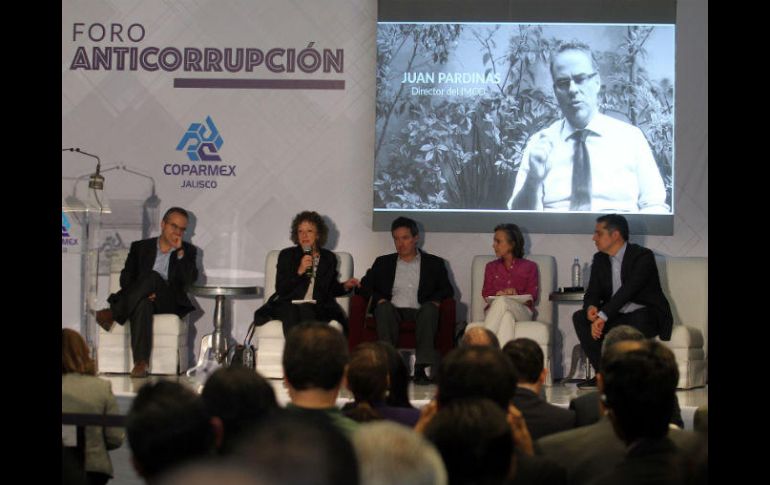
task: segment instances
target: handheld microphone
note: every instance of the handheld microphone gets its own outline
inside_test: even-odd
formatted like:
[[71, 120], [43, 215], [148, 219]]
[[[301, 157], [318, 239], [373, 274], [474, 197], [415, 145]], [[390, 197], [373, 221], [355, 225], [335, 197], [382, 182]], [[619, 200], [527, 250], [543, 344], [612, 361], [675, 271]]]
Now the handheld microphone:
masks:
[[[313, 274], [313, 268], [312, 263], [305, 271], [304, 275], [308, 277], [308, 278], [312, 278]], [[303, 251], [304, 255], [310, 255], [312, 258], [312, 246], [303, 246]]]

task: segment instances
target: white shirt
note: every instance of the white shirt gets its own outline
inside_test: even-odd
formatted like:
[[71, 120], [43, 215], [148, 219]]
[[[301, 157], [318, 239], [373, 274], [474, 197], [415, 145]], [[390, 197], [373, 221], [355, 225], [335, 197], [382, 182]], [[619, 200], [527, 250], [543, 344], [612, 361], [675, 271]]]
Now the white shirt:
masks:
[[[637, 127], [597, 112], [585, 129], [589, 131], [585, 142], [590, 158], [592, 193], [590, 212], [622, 212], [671, 213], [666, 201], [666, 192], [661, 175], [646, 139]], [[509, 210], [515, 198], [524, 185], [529, 169], [529, 158], [534, 139], [538, 141], [542, 133], [553, 143], [546, 162], [544, 179], [538, 188], [536, 210], [569, 212], [572, 187], [572, 161], [576, 142], [570, 137], [576, 130], [564, 118], [535, 134], [525, 148], [513, 192], [508, 204]]]
[[421, 256], [418, 250], [416, 258], [409, 262], [405, 261], [399, 257], [397, 259], [396, 271], [393, 286], [391, 303], [398, 308], [420, 308], [417, 296], [420, 278], [420, 268]]

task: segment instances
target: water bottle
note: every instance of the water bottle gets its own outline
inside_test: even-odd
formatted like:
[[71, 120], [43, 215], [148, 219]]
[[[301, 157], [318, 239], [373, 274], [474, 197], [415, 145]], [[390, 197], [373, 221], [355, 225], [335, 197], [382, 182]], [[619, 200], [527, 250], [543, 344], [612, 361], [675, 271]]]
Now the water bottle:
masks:
[[572, 287], [581, 287], [581, 268], [578, 257], [575, 257], [571, 268], [572, 282]]

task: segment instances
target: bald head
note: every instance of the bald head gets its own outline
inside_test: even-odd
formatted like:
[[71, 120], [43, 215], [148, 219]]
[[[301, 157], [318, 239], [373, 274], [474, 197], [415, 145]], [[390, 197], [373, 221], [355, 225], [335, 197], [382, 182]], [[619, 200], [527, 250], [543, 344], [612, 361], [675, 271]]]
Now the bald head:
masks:
[[469, 346], [473, 345], [484, 346], [488, 346], [499, 349], [500, 347], [499, 341], [495, 334], [486, 328], [480, 326], [477, 326], [466, 329], [461, 341], [461, 346]]

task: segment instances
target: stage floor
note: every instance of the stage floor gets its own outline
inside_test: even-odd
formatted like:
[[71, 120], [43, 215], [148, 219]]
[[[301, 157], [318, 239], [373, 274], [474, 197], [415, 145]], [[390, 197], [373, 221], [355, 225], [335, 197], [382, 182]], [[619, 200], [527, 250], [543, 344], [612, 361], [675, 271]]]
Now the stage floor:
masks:
[[[143, 385], [160, 380], [169, 380], [181, 382], [197, 392], [201, 391], [203, 384], [198, 378], [183, 376], [152, 376], [141, 379], [134, 379], [122, 374], [103, 374], [99, 376], [111, 382], [113, 391], [117, 398], [120, 412], [126, 414], [137, 392]], [[130, 454], [127, 441], [118, 449], [110, 452], [115, 474], [114, 479], [110, 481], [110, 485], [143, 485], [143, 481], [135, 473], [130, 463]], [[694, 413], [697, 407], [708, 404], [708, 386], [700, 388], [676, 391], [686, 429], [692, 430]], [[545, 387], [546, 398], [549, 402], [566, 408], [572, 398], [589, 391], [576, 388], [577, 380], [567, 380]], [[429, 402], [435, 394], [436, 385], [415, 385], [410, 383], [409, 394], [413, 405], [419, 408]], [[269, 379], [274, 388], [279, 403], [285, 405], [290, 399], [281, 379]], [[351, 393], [343, 390], [337, 403], [341, 405], [352, 399]]]

